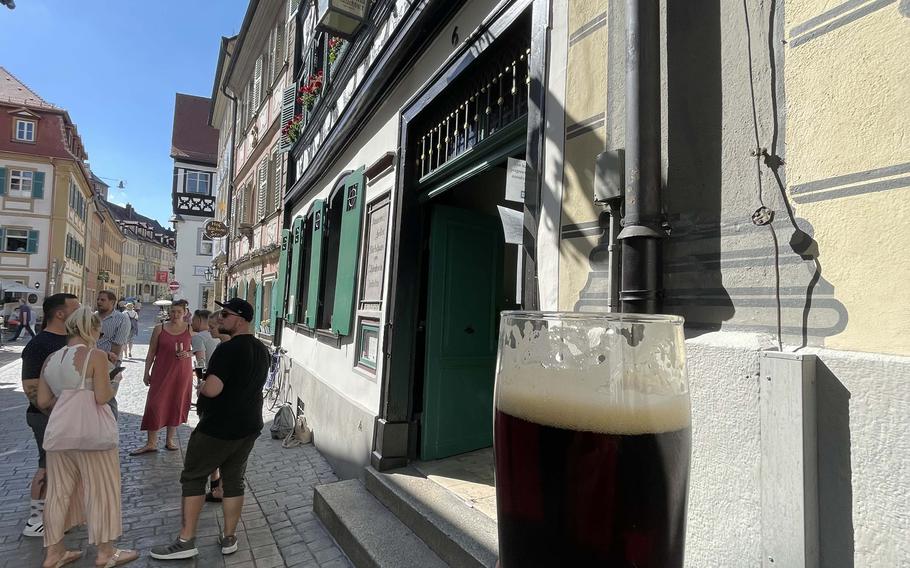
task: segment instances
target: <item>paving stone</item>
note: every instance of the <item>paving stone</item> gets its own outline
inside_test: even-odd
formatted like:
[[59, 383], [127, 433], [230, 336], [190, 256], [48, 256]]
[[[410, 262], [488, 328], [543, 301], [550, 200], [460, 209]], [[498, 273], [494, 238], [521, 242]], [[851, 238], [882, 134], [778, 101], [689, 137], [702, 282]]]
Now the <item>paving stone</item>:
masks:
[[[132, 568], [281, 568], [334, 568], [351, 566], [313, 513], [313, 486], [337, 478], [329, 464], [312, 444], [284, 450], [279, 440], [271, 440], [268, 428], [273, 412], [264, 412], [265, 428], [248, 461], [246, 498], [237, 532], [239, 551], [224, 557], [215, 539], [224, 525], [220, 505], [207, 503], [200, 518], [197, 544], [201, 553], [192, 560], [163, 562], [148, 557], [149, 547], [169, 542], [177, 535], [180, 525], [180, 476], [186, 444], [197, 418], [191, 411], [188, 425], [177, 429], [181, 451], [170, 452], [163, 449], [164, 435], [160, 435], [159, 452], [134, 457], [128, 456], [128, 451], [145, 443], [145, 434], [138, 429], [148, 391], [141, 379], [154, 310], [146, 310], [140, 325], [140, 340], [134, 347], [134, 358], [125, 361], [126, 370], [117, 397], [120, 410], [120, 451], [122, 512], [124, 533], [117, 544], [140, 549], [141, 557], [128, 566]], [[21, 364], [19, 358], [24, 342], [0, 348], [0, 457], [0, 568], [39, 566], [43, 559], [43, 539], [21, 537], [21, 528], [29, 509], [28, 493], [37, 458], [34, 440], [24, 418], [26, 406], [20, 383]], [[95, 549], [85, 544], [87, 538], [85, 528], [76, 528], [66, 535], [65, 542], [69, 547], [81, 546], [86, 554], [72, 568], [94, 567]]]

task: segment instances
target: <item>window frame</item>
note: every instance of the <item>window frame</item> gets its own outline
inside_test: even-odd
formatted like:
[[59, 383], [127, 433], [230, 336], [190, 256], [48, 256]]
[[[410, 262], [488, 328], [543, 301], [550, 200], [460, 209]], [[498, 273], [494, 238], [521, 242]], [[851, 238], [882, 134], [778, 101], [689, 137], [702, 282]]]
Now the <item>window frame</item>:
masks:
[[[184, 193], [192, 195], [202, 195], [211, 196], [211, 187], [212, 177], [210, 172], [191, 170], [186, 170], [184, 173]], [[197, 191], [202, 181], [204, 175], [205, 177], [206, 192]], [[195, 186], [196, 190], [190, 190], [190, 177], [195, 176]]]
[[[200, 228], [196, 230], [198, 234], [197, 243], [197, 255], [200, 256], [212, 257], [214, 249], [214, 240], [206, 236], [205, 232], [203, 228]], [[204, 247], [207, 243], [209, 249], [207, 253], [205, 252]]]
[[[25, 228], [10, 228], [4, 227], [3, 234], [3, 246], [2, 253], [28, 254], [28, 247], [29, 229]], [[25, 233], [23, 237], [12, 237], [14, 238], [24, 240], [24, 245], [21, 250], [9, 250], [8, 245], [9, 247], [10, 231]]]
[[[27, 169], [15, 169], [9, 166], [7, 169], [9, 179], [6, 197], [21, 199], [32, 199], [36, 171]], [[24, 174], [28, 174], [28, 191], [21, 189], [25, 179]], [[14, 176], [19, 179], [19, 189], [13, 189]], [[14, 175], [14, 172], [18, 172], [20, 175]]]
[[[37, 120], [18, 117], [15, 117], [13, 125], [13, 140], [17, 142], [36, 144], [37, 134]], [[20, 137], [20, 125], [31, 126], [31, 137]], [[27, 132], [27, 128], [23, 131]]]

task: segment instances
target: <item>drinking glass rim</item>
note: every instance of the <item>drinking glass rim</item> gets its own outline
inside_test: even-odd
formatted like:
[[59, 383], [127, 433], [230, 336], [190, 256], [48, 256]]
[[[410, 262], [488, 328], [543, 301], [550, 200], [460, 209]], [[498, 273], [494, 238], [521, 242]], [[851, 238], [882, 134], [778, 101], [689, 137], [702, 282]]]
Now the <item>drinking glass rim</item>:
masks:
[[650, 314], [607, 312], [563, 311], [540, 311], [518, 310], [506, 310], [501, 312], [501, 317], [510, 317], [518, 319], [554, 321], [602, 321], [614, 323], [647, 323], [684, 324], [684, 316], [669, 314]]

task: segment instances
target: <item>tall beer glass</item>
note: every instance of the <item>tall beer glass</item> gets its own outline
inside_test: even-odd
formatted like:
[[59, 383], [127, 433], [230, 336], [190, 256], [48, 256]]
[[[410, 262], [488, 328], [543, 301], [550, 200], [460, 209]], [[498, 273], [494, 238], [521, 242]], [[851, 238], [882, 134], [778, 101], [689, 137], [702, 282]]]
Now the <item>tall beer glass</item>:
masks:
[[538, 312], [502, 312], [495, 396], [495, 460], [500, 562], [501, 568], [553, 567], [671, 568], [683, 565], [687, 491], [690, 456], [690, 407], [683, 334], [683, 319], [677, 316]]

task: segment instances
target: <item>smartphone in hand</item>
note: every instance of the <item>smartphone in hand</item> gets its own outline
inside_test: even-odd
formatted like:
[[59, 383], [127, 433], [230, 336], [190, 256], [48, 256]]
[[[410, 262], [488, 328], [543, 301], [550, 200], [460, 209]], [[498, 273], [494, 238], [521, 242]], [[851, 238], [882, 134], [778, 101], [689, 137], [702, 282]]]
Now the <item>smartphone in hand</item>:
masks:
[[110, 371], [109, 378], [112, 380], [119, 374], [127, 368], [122, 366], [118, 366], [116, 367]]

